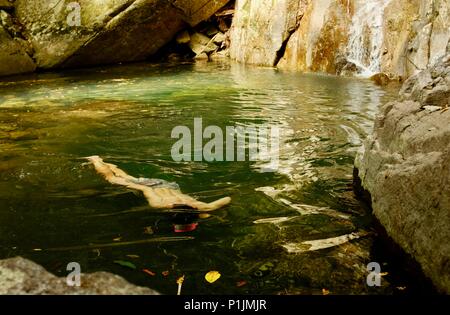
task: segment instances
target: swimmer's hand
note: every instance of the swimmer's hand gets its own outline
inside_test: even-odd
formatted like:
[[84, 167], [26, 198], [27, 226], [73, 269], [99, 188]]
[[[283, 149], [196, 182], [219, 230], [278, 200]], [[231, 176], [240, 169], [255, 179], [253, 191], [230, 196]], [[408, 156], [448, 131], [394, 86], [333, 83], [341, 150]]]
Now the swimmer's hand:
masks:
[[103, 175], [107, 181], [113, 184], [121, 185], [133, 189], [142, 191], [148, 202], [151, 207], [156, 208], [170, 209], [175, 208], [189, 207], [201, 211], [213, 211], [228, 205], [231, 201], [231, 197], [225, 197], [210, 203], [205, 203], [197, 200], [183, 193], [178, 189], [151, 187], [135, 183], [137, 179], [129, 175], [115, 165], [104, 162], [101, 157], [96, 156], [85, 157], [89, 162], [93, 164], [97, 172]]

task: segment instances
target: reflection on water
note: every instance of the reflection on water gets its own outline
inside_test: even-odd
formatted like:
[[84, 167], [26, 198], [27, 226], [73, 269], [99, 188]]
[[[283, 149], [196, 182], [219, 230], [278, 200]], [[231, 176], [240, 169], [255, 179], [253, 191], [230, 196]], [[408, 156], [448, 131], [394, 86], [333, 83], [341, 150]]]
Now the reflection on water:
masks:
[[[324, 287], [334, 293], [367, 293], [364, 264], [370, 261], [371, 235], [318, 250], [297, 252], [285, 251], [285, 247], [321, 239], [342, 240], [345, 235], [371, 230], [365, 212], [354, 198], [351, 189], [353, 157], [370, 129], [378, 106], [393, 97], [396, 91], [382, 89], [365, 80], [279, 72], [269, 68], [255, 68], [232, 64], [155, 65], [143, 64], [106, 69], [78, 70], [60, 74], [41, 74], [17, 78], [16, 82], [0, 81], [0, 237], [0, 258], [21, 255], [37, 261], [56, 274], [64, 275], [67, 262], [80, 262], [83, 272], [105, 270], [120, 274], [135, 283], [148, 286], [165, 293], [176, 293], [176, 277], [186, 274], [183, 293], [320, 293]], [[172, 128], [180, 125], [193, 126], [195, 116], [203, 118], [203, 125], [232, 126], [278, 126], [281, 130], [279, 172], [262, 173], [262, 162], [174, 162], [170, 156]], [[211, 217], [202, 219], [194, 232], [173, 233], [173, 212], [151, 210], [139, 193], [110, 185], [100, 178], [82, 157], [96, 154], [118, 165], [132, 175], [176, 181], [185, 192], [206, 201], [228, 195], [234, 200], [229, 207], [216, 211]], [[211, 286], [202, 278], [209, 270], [219, 270], [223, 277]], [[132, 261], [138, 268], [133, 270], [114, 264], [115, 259]], [[386, 281], [381, 293], [390, 292], [392, 286]], [[145, 268], [158, 274], [152, 277], [140, 271]], [[170, 271], [167, 277], [161, 275], [162, 271]]]

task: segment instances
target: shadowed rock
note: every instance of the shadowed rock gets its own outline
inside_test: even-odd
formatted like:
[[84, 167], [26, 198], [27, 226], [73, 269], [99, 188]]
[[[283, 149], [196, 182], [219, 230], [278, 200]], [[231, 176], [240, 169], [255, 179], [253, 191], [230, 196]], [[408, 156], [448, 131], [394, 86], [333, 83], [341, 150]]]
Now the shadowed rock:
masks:
[[98, 272], [90, 274], [81, 274], [81, 287], [72, 287], [67, 285], [66, 278], [59, 278], [46, 271], [44, 268], [29, 260], [19, 257], [0, 260], [0, 294], [17, 295], [31, 294], [36, 295], [96, 295], [100, 294], [107, 295], [160, 295], [155, 291], [149, 288], [134, 286], [121, 277], [107, 272]]
[[24, 35], [33, 45], [35, 52], [34, 57], [39, 68], [64, 68], [105, 64], [111, 64], [130, 61], [141, 61], [154, 54], [163, 46], [169, 42], [179, 31], [188, 25], [194, 25], [208, 18], [229, 1], [222, 0], [169, 1], [165, 0], [108, 0], [97, 2], [86, 0], [78, 0], [79, 7], [70, 5], [71, 1], [49, 0], [36, 0], [31, 2], [27, 0], [16, 0], [16, 16], [25, 29]]
[[33, 72], [36, 67], [33, 61], [27, 53], [26, 51], [26, 47], [19, 39], [15, 39], [11, 37], [9, 33], [0, 25], [0, 75], [7, 75], [19, 73]]

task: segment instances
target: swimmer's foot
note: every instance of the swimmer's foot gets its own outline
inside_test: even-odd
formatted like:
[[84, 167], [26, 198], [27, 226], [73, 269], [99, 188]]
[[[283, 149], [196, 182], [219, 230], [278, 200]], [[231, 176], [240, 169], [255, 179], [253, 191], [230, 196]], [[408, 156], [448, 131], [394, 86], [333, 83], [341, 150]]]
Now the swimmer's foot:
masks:
[[91, 156], [85, 157], [82, 159], [86, 159], [91, 163], [98, 162], [102, 162], [103, 160], [100, 156], [96, 155]]

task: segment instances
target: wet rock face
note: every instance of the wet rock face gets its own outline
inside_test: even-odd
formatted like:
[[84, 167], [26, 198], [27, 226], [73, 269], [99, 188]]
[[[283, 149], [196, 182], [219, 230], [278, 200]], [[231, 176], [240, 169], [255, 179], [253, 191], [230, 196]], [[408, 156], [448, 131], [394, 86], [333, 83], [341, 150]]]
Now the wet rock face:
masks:
[[311, 1], [309, 4], [300, 24], [299, 28], [295, 31], [287, 44], [285, 53], [279, 64], [279, 68], [293, 70], [320, 72], [337, 73], [336, 60], [340, 56], [345, 55], [351, 17], [351, 2], [338, 0], [326, 0], [324, 1]]
[[37, 0], [31, 2], [27, 0], [16, 0], [16, 14], [20, 22], [25, 28], [24, 36], [32, 43], [35, 50], [34, 57], [39, 68], [74, 67], [142, 60], [153, 54], [166, 44], [184, 27], [189, 24], [194, 25], [207, 18], [228, 2], [227, 0], [202, 0], [188, 1], [174, 0], [170, 1], [162, 0], [107, 0], [100, 3], [87, 0], [69, 1], [49, 0]]
[[148, 288], [140, 287], [131, 284], [121, 277], [107, 272], [98, 272], [91, 274], [81, 274], [81, 287], [71, 287], [67, 285], [65, 278], [59, 278], [47, 272], [44, 268], [33, 262], [20, 257], [0, 260], [0, 294], [4, 295], [31, 294], [37, 295], [41, 294], [62, 295], [70, 294], [81, 295], [95, 295], [99, 294], [110, 295], [158, 295], [159, 293]]
[[236, 12], [231, 34], [231, 57], [241, 62], [271, 66], [277, 66], [283, 69], [305, 71], [324, 72], [347, 75], [355, 73], [362, 73], [361, 66], [370, 69], [372, 74], [383, 72], [390, 78], [400, 77], [404, 79], [428, 67], [445, 54], [450, 37], [450, 6], [447, 0], [401, 0], [397, 1], [381, 0], [325, 0], [321, 1], [301, 0], [282, 0], [278, 1], [262, 0], [237, 0], [236, 5]]
[[450, 3], [446, 0], [401, 0], [397, 1], [391, 1], [385, 10], [385, 14], [383, 23], [384, 35], [383, 48], [385, 52], [382, 59], [382, 71], [398, 75], [407, 78], [430, 66], [446, 53], [446, 48], [450, 40]]
[[230, 54], [231, 58], [241, 62], [260, 65], [271, 66], [276, 65], [284, 48], [292, 33], [296, 30], [305, 11], [308, 0], [283, 0], [279, 1], [265, 0], [237, 0], [235, 10], [235, 15], [231, 31], [231, 41]]
[[347, 41], [350, 22], [353, 9], [353, 1], [331, 0], [317, 1], [303, 0], [261, 1], [251, 0], [247, 1], [240, 0], [236, 1], [236, 12], [231, 32], [231, 58], [241, 62], [270, 66], [277, 66], [282, 69], [306, 71], [322, 71], [336, 73], [338, 56], [344, 55]]
[[373, 211], [390, 236], [408, 253], [412, 255], [422, 267], [424, 272], [442, 292], [450, 293], [450, 228], [450, 196], [448, 189], [450, 182], [450, 113], [448, 109], [450, 92], [450, 54], [430, 68], [410, 78], [404, 85], [400, 94], [400, 100], [383, 106], [376, 120], [373, 135], [366, 140], [363, 150], [358, 154], [355, 162], [363, 187], [371, 193]]

